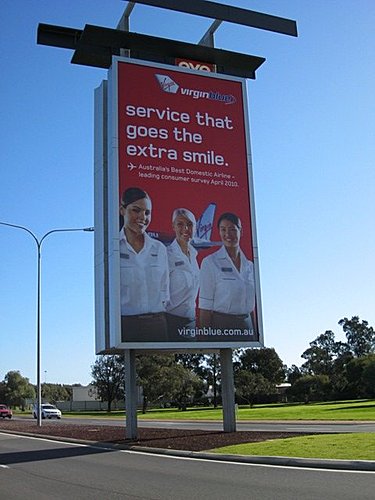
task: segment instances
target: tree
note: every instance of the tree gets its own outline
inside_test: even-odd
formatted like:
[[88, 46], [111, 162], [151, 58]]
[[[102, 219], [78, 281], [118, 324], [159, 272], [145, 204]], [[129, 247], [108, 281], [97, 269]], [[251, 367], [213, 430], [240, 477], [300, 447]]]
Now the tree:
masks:
[[276, 387], [269, 381], [260, 373], [254, 373], [244, 370], [240, 370], [236, 375], [236, 395], [240, 398], [246, 401], [250, 406], [252, 408], [257, 399], [260, 395], [264, 395], [274, 393]]
[[193, 372], [200, 377], [204, 377], [206, 373], [205, 366], [204, 368], [205, 354], [198, 354], [194, 353], [190, 354], [174, 354], [175, 361], [179, 364]]
[[332, 386], [332, 396], [335, 398], [346, 398], [350, 397], [349, 385], [347, 377], [347, 364], [354, 358], [348, 347], [345, 343], [347, 350], [342, 352], [333, 362], [333, 366], [332, 371], [330, 378]]
[[171, 388], [171, 399], [177, 402], [178, 407], [182, 410], [186, 410], [188, 404], [197, 391], [202, 388], [203, 382], [196, 374], [179, 364], [175, 364], [170, 367], [170, 378], [173, 382], [173, 386]]
[[203, 383], [199, 378], [191, 369], [187, 368], [181, 363], [176, 363], [174, 355], [139, 355], [137, 358], [137, 371], [139, 383], [142, 387], [143, 391], [143, 414], [147, 411], [148, 403], [176, 401], [181, 409], [186, 409], [187, 404], [196, 391], [202, 388]]
[[42, 398], [47, 401], [55, 404], [59, 401], [69, 401], [72, 396], [72, 387], [60, 384], [44, 383], [42, 386]]
[[353, 316], [350, 320], [346, 317], [340, 320], [338, 323], [343, 329], [346, 336], [349, 348], [355, 357], [365, 356], [375, 352], [375, 330], [370, 326], [368, 326], [368, 322], [364, 320], [360, 321], [358, 316]]
[[289, 369], [288, 367], [286, 372], [287, 378], [287, 382], [289, 382], [290, 384], [294, 384], [293, 383], [304, 375], [304, 370], [301, 368], [300, 368], [293, 364]]
[[13, 406], [20, 406], [24, 411], [25, 407], [25, 398], [35, 398], [35, 392], [34, 387], [30, 383], [28, 378], [22, 376], [19, 371], [9, 371], [5, 376], [4, 381], [5, 391], [5, 400], [8, 405]]
[[214, 408], [217, 408], [218, 404], [218, 389], [221, 379], [221, 366], [220, 361], [217, 354], [213, 353], [214, 354], [207, 355], [205, 360], [207, 369], [207, 379], [206, 377], [207, 388], [212, 387], [213, 400], [212, 400]]
[[248, 349], [239, 354], [238, 362], [235, 363], [235, 371], [243, 370], [262, 375], [265, 379], [274, 384], [281, 383], [285, 378], [286, 368], [276, 352], [274, 348], [263, 348], [261, 349]]
[[362, 379], [364, 387], [366, 391], [367, 397], [371, 398], [375, 398], [375, 355], [369, 355], [366, 360], [365, 365], [363, 370]]
[[143, 403], [142, 412], [146, 414], [148, 404], [165, 399], [169, 399], [170, 393], [171, 381], [168, 374], [168, 368], [174, 360], [172, 355], [139, 355], [136, 357], [137, 375], [139, 384], [142, 388], [143, 392]]
[[292, 396], [294, 400], [299, 401], [303, 401], [308, 404], [311, 401], [324, 401], [329, 396], [331, 388], [329, 376], [325, 375], [304, 375], [296, 381], [288, 391], [288, 395]]
[[307, 360], [301, 367], [308, 373], [316, 375], [323, 374], [330, 375], [332, 372], [334, 364], [334, 360], [345, 354], [349, 349], [347, 345], [341, 342], [335, 342], [335, 334], [329, 330], [323, 333], [310, 343], [310, 347], [300, 356]]
[[371, 354], [371, 355], [354, 358], [347, 363], [346, 367], [346, 371], [349, 389], [351, 397], [375, 397], [375, 354]]
[[103, 355], [98, 357], [91, 369], [91, 373], [93, 378], [93, 382], [97, 389], [99, 397], [104, 401], [107, 401], [107, 411], [111, 412], [112, 403], [117, 400], [124, 399], [124, 360], [123, 356], [117, 355]]
[[205, 362], [206, 356], [203, 354], [191, 353], [193, 354], [175, 354], [175, 361], [196, 376], [199, 381], [199, 384], [194, 384], [195, 390], [194, 394], [191, 396], [196, 400], [201, 400], [207, 390], [207, 384], [208, 372], [209, 370]]
[[0, 384], [0, 401], [6, 403], [7, 403], [6, 396], [6, 385], [4, 381], [1, 381]]

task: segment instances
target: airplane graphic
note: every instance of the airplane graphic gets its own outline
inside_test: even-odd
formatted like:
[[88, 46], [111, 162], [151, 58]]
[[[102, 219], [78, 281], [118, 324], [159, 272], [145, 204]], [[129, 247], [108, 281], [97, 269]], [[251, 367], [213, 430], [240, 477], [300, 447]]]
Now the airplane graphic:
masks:
[[[191, 243], [197, 250], [206, 249], [215, 246], [221, 246], [222, 242], [211, 241], [211, 237], [213, 226], [214, 217], [216, 209], [216, 203], [210, 203], [205, 209], [200, 217], [197, 221], [195, 234], [193, 236]], [[156, 231], [151, 231], [147, 233], [152, 237], [162, 242], [167, 246], [171, 244], [175, 237], [174, 233], [168, 233]]]
[[155, 76], [159, 84], [161, 89], [165, 92], [170, 93], [177, 93], [178, 89], [179, 89], [179, 85], [170, 78], [169, 76], [165, 75], [155, 74]]
[[137, 168], [137, 165], [134, 165], [131, 161], [128, 165], [128, 169], [131, 171], [132, 171]]

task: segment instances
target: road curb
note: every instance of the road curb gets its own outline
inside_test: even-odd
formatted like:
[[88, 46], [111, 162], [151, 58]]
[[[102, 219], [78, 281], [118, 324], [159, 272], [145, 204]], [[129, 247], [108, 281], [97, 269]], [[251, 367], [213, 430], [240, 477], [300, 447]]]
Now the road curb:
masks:
[[241, 455], [219, 454], [207, 452], [200, 452], [177, 450], [170, 450], [137, 446], [133, 446], [125, 449], [154, 454], [162, 454], [170, 456], [175, 456], [202, 459], [219, 461], [266, 465], [297, 467], [302, 468], [314, 468], [336, 470], [375, 471], [375, 461], [314, 459], [293, 457], [267, 456]]
[[269, 456], [240, 455], [220, 454], [208, 452], [201, 452], [160, 448], [153, 448], [140, 446], [83, 440], [59, 436], [43, 435], [34, 433], [0, 430], [0, 433], [18, 435], [38, 438], [61, 442], [65, 442], [115, 450], [127, 450], [142, 453], [163, 455], [167, 456], [184, 457], [194, 459], [208, 460], [222, 462], [244, 463], [251, 464], [305, 468], [351, 471], [360, 471], [375, 472], [375, 461], [357, 460], [347, 460], [317, 459], [293, 457]]

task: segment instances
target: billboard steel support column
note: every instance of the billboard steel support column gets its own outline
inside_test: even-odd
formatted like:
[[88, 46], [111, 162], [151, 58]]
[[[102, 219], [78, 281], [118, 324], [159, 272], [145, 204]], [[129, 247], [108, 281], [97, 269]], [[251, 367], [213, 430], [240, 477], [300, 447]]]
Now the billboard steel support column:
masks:
[[221, 374], [222, 382], [222, 393], [223, 415], [223, 428], [224, 432], [236, 432], [235, 403], [234, 383], [232, 353], [232, 349], [227, 348], [225, 349], [220, 349]]
[[137, 439], [138, 435], [137, 428], [137, 399], [136, 376], [135, 351], [134, 349], [124, 349], [125, 363], [125, 393], [126, 415], [126, 439]]

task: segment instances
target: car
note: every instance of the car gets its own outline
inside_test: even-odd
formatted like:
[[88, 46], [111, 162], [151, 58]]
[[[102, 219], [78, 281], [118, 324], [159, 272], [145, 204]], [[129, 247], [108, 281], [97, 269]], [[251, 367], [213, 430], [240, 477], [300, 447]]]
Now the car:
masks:
[[[55, 406], [51, 404], [47, 403], [42, 403], [41, 406], [41, 415], [42, 419], [48, 418], [49, 419], [54, 418], [61, 419], [62, 414], [60, 410]], [[36, 403], [33, 407], [33, 418], [37, 418], [38, 409], [38, 405]]]
[[3, 404], [0, 404], [0, 415], [3, 419], [6, 418], [7, 418], [11, 419], [13, 414], [12, 415], [12, 410], [7, 406]]

